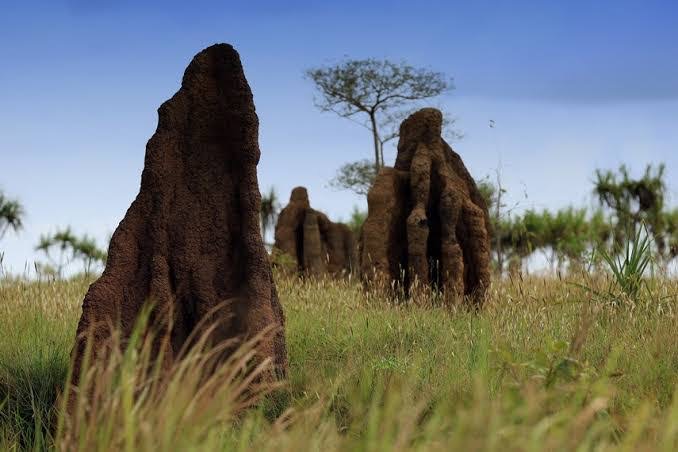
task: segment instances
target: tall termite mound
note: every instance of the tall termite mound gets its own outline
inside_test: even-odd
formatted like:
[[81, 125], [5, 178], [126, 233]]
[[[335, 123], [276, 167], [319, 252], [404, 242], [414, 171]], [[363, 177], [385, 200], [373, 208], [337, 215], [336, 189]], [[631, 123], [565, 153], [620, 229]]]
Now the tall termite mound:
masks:
[[336, 275], [350, 272], [357, 261], [355, 243], [351, 229], [345, 224], [332, 222], [326, 215], [311, 208], [306, 187], [297, 187], [292, 190], [289, 203], [279, 214], [275, 230], [274, 254], [290, 257], [294, 268], [302, 274], [311, 275], [331, 274]]
[[389, 286], [400, 285], [407, 293], [415, 280], [422, 284], [444, 292], [449, 296], [467, 296], [479, 304], [490, 279], [490, 267], [489, 218], [485, 202], [459, 155], [441, 138], [442, 114], [437, 109], [425, 108], [409, 116], [400, 126], [400, 136], [395, 168], [384, 167], [379, 173], [368, 195], [368, 215], [362, 229], [361, 254], [361, 272], [363, 280], [368, 284], [377, 283]]
[[[84, 299], [73, 352], [75, 384], [86, 352], [86, 337], [91, 336], [93, 353], [103, 353], [110, 345], [111, 328], [117, 329], [124, 340], [129, 337], [145, 304], [152, 301], [152, 309], [147, 328], [167, 347], [163, 355], [167, 362], [175, 361], [186, 342], [213, 326], [210, 344], [236, 343], [263, 333], [257, 348], [258, 359], [271, 359], [279, 376], [284, 375], [287, 363], [283, 326], [284, 318], [259, 228], [260, 195], [256, 170], [260, 155], [258, 143], [258, 121], [250, 88], [245, 77], [238, 53], [229, 44], [216, 44], [198, 53], [185, 70], [180, 90], [159, 108], [157, 130], [147, 144], [140, 191], [112, 236], [105, 270], [99, 279], [91, 285]], [[224, 360], [233, 350], [234, 345], [221, 353]]]

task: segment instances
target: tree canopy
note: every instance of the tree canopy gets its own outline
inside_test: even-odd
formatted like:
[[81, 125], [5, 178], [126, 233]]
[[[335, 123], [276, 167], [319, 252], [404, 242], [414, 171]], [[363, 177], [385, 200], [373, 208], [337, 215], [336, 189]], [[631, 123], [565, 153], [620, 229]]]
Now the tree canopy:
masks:
[[[44, 253], [50, 263], [41, 265], [42, 270], [56, 275], [55, 276], [61, 277], [64, 269], [72, 260], [78, 260], [82, 262], [85, 275], [89, 274], [95, 265], [103, 265], [107, 257], [107, 253], [98, 247], [94, 239], [86, 235], [79, 237], [75, 236], [70, 227], [57, 230], [54, 234], [41, 235], [38, 243], [35, 249]], [[54, 255], [55, 249], [58, 253], [58, 256]]]
[[23, 228], [23, 218], [25, 214], [24, 208], [18, 200], [9, 199], [0, 191], [0, 241], [10, 229], [17, 232]]
[[641, 223], [645, 225], [652, 236], [658, 252], [663, 256], [670, 255], [675, 237], [673, 232], [676, 228], [674, 212], [665, 210], [666, 187], [665, 176], [665, 166], [661, 164], [656, 167], [647, 165], [642, 176], [638, 178], [633, 178], [625, 165], [620, 166], [617, 172], [609, 170], [597, 170], [595, 174], [594, 187], [593, 191], [602, 207], [610, 211], [614, 219], [614, 245], [619, 250], [623, 242], [634, 236]]
[[527, 258], [537, 251], [542, 252], [554, 269], [563, 269], [566, 265], [578, 267], [598, 250], [613, 254], [621, 253], [625, 245], [637, 238], [640, 230], [646, 231], [654, 244], [653, 252], [667, 264], [678, 256], [678, 208], [669, 209], [665, 204], [666, 190], [663, 164], [656, 167], [648, 165], [640, 178], [632, 177], [627, 167], [621, 166], [618, 171], [598, 169], [594, 174], [593, 191], [599, 203], [598, 208], [592, 209], [565, 207], [554, 211], [548, 210], [525, 209], [520, 215], [505, 211], [502, 206], [496, 210], [498, 188], [487, 180], [478, 181], [478, 186], [490, 207], [493, 257], [498, 271], [504, 271], [503, 258], [504, 253], [510, 266], [521, 266]]
[[[322, 111], [335, 113], [341, 117], [349, 119], [370, 130], [373, 142], [374, 158], [374, 176], [384, 164], [383, 148], [385, 143], [397, 137], [400, 122], [417, 108], [418, 102], [439, 96], [453, 88], [452, 80], [442, 73], [423, 68], [417, 68], [406, 63], [369, 58], [371, 59], [347, 59], [336, 64], [308, 69], [305, 74], [315, 85], [319, 94], [315, 99], [316, 106]], [[365, 192], [364, 184], [366, 172], [362, 169], [365, 165], [364, 161], [349, 163], [339, 170], [337, 187], [352, 188], [345, 185], [352, 180], [351, 174], [361, 176], [357, 181], [357, 192]], [[446, 116], [446, 124], [452, 122]], [[358, 173], [354, 170], [361, 168]]]
[[342, 189], [347, 189], [353, 191], [359, 195], [367, 195], [377, 173], [374, 164], [367, 159], [363, 159], [355, 162], [347, 163], [340, 167], [335, 177], [329, 183], [331, 187]]

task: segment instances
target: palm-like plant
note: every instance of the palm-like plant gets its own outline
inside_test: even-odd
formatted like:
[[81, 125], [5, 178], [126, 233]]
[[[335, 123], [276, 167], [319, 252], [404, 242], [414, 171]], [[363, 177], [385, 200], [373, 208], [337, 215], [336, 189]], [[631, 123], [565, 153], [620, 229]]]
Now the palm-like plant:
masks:
[[656, 168], [651, 165], [647, 166], [642, 177], [634, 179], [626, 166], [622, 165], [617, 172], [596, 170], [593, 193], [596, 195], [601, 206], [610, 210], [614, 215], [616, 220], [613, 243], [615, 252], [624, 253], [624, 243], [633, 240], [634, 231], [642, 224], [656, 245], [656, 251], [663, 255], [667, 250], [665, 246], [666, 229], [664, 212], [666, 192], [665, 173], [665, 164], [659, 164]]
[[81, 238], [76, 240], [76, 242], [72, 244], [74, 257], [79, 259], [83, 262], [85, 275], [87, 276], [91, 273], [92, 267], [98, 264], [105, 264], [107, 257], [107, 253], [98, 247], [94, 239], [86, 235]]
[[651, 240], [645, 224], [641, 224], [637, 229], [631, 240], [627, 240], [624, 245], [624, 249], [622, 255], [615, 255], [607, 252], [601, 248], [600, 253], [613, 275], [615, 283], [623, 293], [632, 298], [636, 298], [643, 286], [644, 282], [643, 278], [647, 270], [652, 266], [652, 253]]
[[[64, 268], [68, 263], [67, 251], [72, 248], [77, 239], [72, 233], [70, 227], [58, 231], [52, 235], [41, 235], [38, 243], [36, 247], [36, 251], [42, 251], [50, 262], [50, 267], [53, 268], [58, 277], [61, 277]], [[54, 247], [59, 250], [59, 256], [56, 258], [53, 254]], [[72, 250], [73, 258], [76, 253]]]
[[24, 210], [22, 205], [16, 200], [11, 200], [4, 196], [4, 194], [0, 192], [0, 241], [11, 228], [15, 232], [17, 232], [23, 228], [23, 222]]
[[[82, 260], [85, 275], [89, 275], [92, 269], [95, 264], [103, 264], [106, 259], [106, 252], [97, 247], [95, 240], [86, 235], [81, 238], [79, 238], [73, 234], [70, 227], [62, 229], [51, 235], [42, 235], [36, 248], [37, 251], [42, 251], [50, 262], [50, 267], [53, 268], [57, 276], [61, 277], [64, 269], [69, 263], [71, 259]], [[52, 254], [54, 249], [58, 250], [60, 256], [57, 257]]]

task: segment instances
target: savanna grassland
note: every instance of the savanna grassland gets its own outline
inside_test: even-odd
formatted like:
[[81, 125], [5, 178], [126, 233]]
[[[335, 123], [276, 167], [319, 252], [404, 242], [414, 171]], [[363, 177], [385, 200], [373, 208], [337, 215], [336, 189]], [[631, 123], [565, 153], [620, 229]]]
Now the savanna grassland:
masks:
[[169, 373], [168, 380], [160, 384], [143, 363], [154, 359], [141, 344], [135, 351], [122, 354], [91, 375], [94, 403], [73, 422], [59, 415], [61, 403], [56, 400], [68, 373], [69, 355], [82, 300], [90, 280], [48, 281], [0, 280], [0, 449], [125, 450], [579, 450], [678, 450], [678, 281], [665, 278], [651, 279], [635, 297], [622, 296], [607, 277], [572, 276], [568, 279], [527, 277], [495, 281], [482, 311], [397, 303], [363, 291], [355, 281], [302, 280], [277, 274], [277, 286], [286, 314], [286, 331], [290, 366], [287, 380], [278, 387], [244, 389], [259, 370], [244, 370], [251, 355], [247, 347], [208, 378], [201, 371], [207, 351], [197, 349]]

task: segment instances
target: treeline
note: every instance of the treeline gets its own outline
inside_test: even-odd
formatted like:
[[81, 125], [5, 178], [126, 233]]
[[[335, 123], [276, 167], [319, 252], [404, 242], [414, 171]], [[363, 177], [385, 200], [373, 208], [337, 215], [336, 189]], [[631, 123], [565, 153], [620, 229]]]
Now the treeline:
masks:
[[[666, 204], [665, 167], [661, 165], [656, 167], [648, 166], [642, 177], [633, 179], [624, 165], [616, 171], [596, 171], [593, 190], [599, 206], [592, 209], [569, 207], [555, 211], [529, 209], [517, 215], [503, 205], [504, 192], [501, 185], [483, 181], [479, 184], [487, 199], [493, 223], [493, 252], [496, 269], [501, 272], [511, 269], [525, 268], [526, 261], [536, 253], [543, 253], [554, 270], [569, 268], [591, 262], [595, 263], [596, 251], [618, 256], [629, 241], [633, 241], [640, 228], [652, 244], [652, 253], [657, 263], [667, 266], [676, 256], [678, 245], [677, 231], [678, 209], [669, 209]], [[443, 73], [388, 60], [366, 59], [347, 59], [334, 64], [309, 69], [305, 74], [316, 88], [316, 106], [323, 112], [332, 112], [359, 124], [369, 130], [374, 152], [374, 161], [366, 159], [344, 164], [330, 183], [331, 187], [350, 190], [360, 195], [366, 195], [379, 169], [384, 166], [384, 145], [398, 139], [398, 126], [410, 113], [453, 89], [452, 79]], [[444, 129], [449, 140], [463, 135], [454, 129], [454, 118], [445, 115]], [[349, 222], [354, 231], [359, 231], [365, 213], [354, 211]], [[489, 126], [494, 129], [495, 123], [491, 119]]]
[[42, 252], [47, 260], [35, 264], [35, 269], [39, 276], [50, 276], [61, 278], [66, 268], [73, 262], [81, 262], [83, 273], [87, 276], [93, 272], [103, 269], [107, 258], [107, 252], [99, 247], [94, 239], [86, 235], [78, 236], [73, 233], [70, 227], [65, 227], [51, 234], [43, 234], [34, 250]]
[[625, 166], [621, 166], [618, 171], [596, 171], [592, 191], [599, 205], [594, 209], [567, 207], [555, 211], [528, 209], [518, 214], [508, 211], [501, 198], [505, 190], [486, 180], [480, 181], [478, 185], [488, 204], [492, 223], [492, 249], [495, 267], [498, 272], [525, 270], [528, 259], [538, 253], [542, 254], [554, 271], [577, 269], [589, 264], [595, 265], [601, 252], [617, 255], [622, 252], [626, 243], [634, 240], [638, 232], [650, 239], [656, 264], [665, 267], [678, 256], [678, 208], [669, 208], [666, 204], [667, 191], [664, 164], [654, 167], [649, 164], [641, 178], [633, 178]]
[[[80, 271], [86, 275], [102, 270], [107, 258], [107, 252], [98, 246], [95, 239], [86, 234], [81, 236], [75, 235], [70, 227], [64, 228], [58, 228], [55, 232], [41, 235], [34, 249], [42, 253], [46, 260], [34, 263], [35, 271], [39, 277], [45, 277], [62, 278], [68, 269], [78, 272], [70, 264], [81, 263]], [[8, 232], [20, 233], [24, 226], [25, 209], [17, 199], [11, 199], [0, 190], [0, 242]], [[0, 276], [3, 272], [2, 263], [5, 255], [0, 249]]]
[[[601, 251], [610, 255], [620, 255], [629, 241], [633, 241], [639, 231], [650, 240], [655, 263], [660, 267], [667, 267], [678, 255], [678, 208], [667, 206], [667, 189], [664, 164], [656, 166], [648, 165], [640, 178], [633, 178], [625, 165], [615, 171], [596, 170], [592, 190], [598, 205], [591, 209], [570, 206], [555, 211], [546, 209], [528, 209], [518, 213], [504, 205], [505, 189], [487, 180], [478, 181], [478, 185], [488, 204], [492, 226], [492, 253], [495, 270], [499, 273], [526, 271], [529, 258], [541, 254], [553, 271], [577, 270], [600, 262]], [[101, 270], [106, 260], [106, 251], [98, 247], [94, 240], [86, 235], [78, 237], [67, 227], [41, 237], [35, 249], [43, 254], [45, 261], [36, 264], [37, 274], [61, 277], [71, 264], [79, 262], [85, 274]], [[18, 232], [23, 226], [24, 209], [18, 201], [10, 199], [0, 193], [0, 239], [9, 231]], [[264, 237], [274, 226], [280, 206], [274, 189], [262, 196], [261, 226]], [[357, 235], [367, 214], [355, 208], [347, 222]]]

